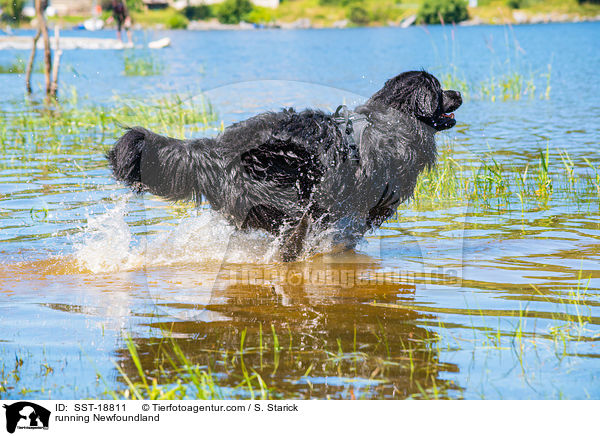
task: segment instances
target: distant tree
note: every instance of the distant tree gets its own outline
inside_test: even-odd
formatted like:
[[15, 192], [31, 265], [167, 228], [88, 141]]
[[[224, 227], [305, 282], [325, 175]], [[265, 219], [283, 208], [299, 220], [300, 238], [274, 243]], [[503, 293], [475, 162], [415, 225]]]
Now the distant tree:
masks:
[[368, 11], [364, 8], [360, 6], [353, 6], [348, 9], [347, 17], [353, 24], [360, 25], [366, 25], [371, 21], [371, 17]]
[[253, 11], [253, 4], [248, 0], [226, 0], [217, 7], [216, 15], [219, 21], [225, 24], [236, 24], [243, 20], [245, 16]]
[[209, 5], [203, 5], [193, 6], [187, 6], [183, 9], [183, 13], [188, 20], [205, 20], [214, 16], [213, 8]]
[[600, 0], [577, 0], [579, 4], [587, 3], [596, 4], [600, 4]]
[[523, 0], [506, 0], [506, 3], [509, 8], [515, 9], [519, 9], [523, 7], [524, 7], [525, 3]]
[[22, 12], [25, 5], [25, 0], [0, 0], [0, 7], [2, 10], [2, 14], [0, 15], [0, 19], [5, 22], [12, 23], [19, 23], [23, 18]]
[[445, 22], [460, 22], [468, 19], [467, 0], [424, 0], [417, 14], [418, 21], [428, 24], [439, 24], [442, 20]]

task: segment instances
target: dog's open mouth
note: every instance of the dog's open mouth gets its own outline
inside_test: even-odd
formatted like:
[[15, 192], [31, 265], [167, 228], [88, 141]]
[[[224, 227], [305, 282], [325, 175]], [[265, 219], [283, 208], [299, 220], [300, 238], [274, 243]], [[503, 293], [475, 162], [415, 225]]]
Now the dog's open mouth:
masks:
[[455, 116], [453, 112], [444, 113], [430, 117], [418, 117], [421, 121], [438, 131], [446, 130], [452, 128], [456, 123]]
[[455, 117], [453, 112], [448, 113], [443, 113], [438, 116], [435, 116], [423, 121], [438, 131], [446, 130], [452, 128], [456, 123]]

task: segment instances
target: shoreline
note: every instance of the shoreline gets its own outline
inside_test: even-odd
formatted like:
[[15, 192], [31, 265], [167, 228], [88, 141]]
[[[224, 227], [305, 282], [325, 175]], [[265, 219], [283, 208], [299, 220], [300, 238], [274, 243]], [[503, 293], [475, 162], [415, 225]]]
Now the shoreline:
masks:
[[[420, 24], [416, 23], [412, 15], [399, 22], [389, 22], [385, 24], [376, 24], [364, 26], [351, 25], [350, 23], [342, 22], [335, 23], [330, 26], [315, 25], [308, 19], [301, 19], [291, 23], [285, 22], [277, 22], [269, 24], [259, 25], [243, 22], [233, 25], [210, 21], [194, 21], [190, 22], [187, 28], [182, 30], [206, 31], [223, 30], [252, 30], [275, 29], [285, 30], [304, 29], [341, 29], [364, 28], [379, 28], [396, 27], [400, 28], [454, 25], [463, 27], [478, 26], [528, 25], [535, 24], [570, 23], [593, 22], [600, 22], [600, 14], [595, 16], [579, 16], [573, 17], [566, 14], [542, 14], [529, 17], [525, 17], [519, 16], [519, 20], [493, 20], [495, 21], [484, 20], [477, 16], [468, 20], [457, 23], [435, 24]], [[138, 26], [136, 30], [148, 29], [159, 30], [170, 30], [163, 26]]]
[[[355, 25], [346, 20], [337, 21], [328, 26], [312, 22], [309, 18], [300, 18], [292, 22], [275, 21], [271, 23], [261, 24], [248, 23], [243, 21], [237, 24], [223, 24], [215, 19], [207, 20], [190, 21], [186, 28], [180, 29], [171, 29], [163, 23], [148, 24], [134, 23], [133, 30], [190, 30], [195, 31], [262, 30], [333, 29], [368, 28], [376, 28], [397, 27], [401, 28], [451, 25], [464, 27], [475, 26], [490, 26], [565, 23], [600, 22], [600, 14], [583, 16], [578, 14], [556, 13], [558, 12], [528, 14], [520, 10], [514, 10], [511, 17], [504, 17], [489, 19], [483, 19], [478, 15], [474, 15], [467, 20], [456, 23], [434, 24], [420, 24], [416, 22], [416, 14], [412, 14], [397, 22], [377, 23], [361, 26]], [[63, 30], [80, 29], [80, 24], [75, 24], [71, 21], [58, 18], [49, 20], [49, 25], [59, 24]], [[13, 29], [35, 29], [29, 23]], [[11, 36], [11, 28], [9, 27], [2, 36], [6, 38]], [[116, 30], [115, 26], [106, 26], [101, 30]]]

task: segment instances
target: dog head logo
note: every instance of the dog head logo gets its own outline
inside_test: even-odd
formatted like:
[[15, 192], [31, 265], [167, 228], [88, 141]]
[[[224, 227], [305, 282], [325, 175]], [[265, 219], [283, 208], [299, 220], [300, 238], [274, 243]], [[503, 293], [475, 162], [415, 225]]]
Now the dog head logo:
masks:
[[34, 403], [24, 401], [2, 406], [6, 409], [6, 428], [9, 433], [14, 433], [17, 428], [22, 429], [48, 429], [51, 412], [48, 410]]

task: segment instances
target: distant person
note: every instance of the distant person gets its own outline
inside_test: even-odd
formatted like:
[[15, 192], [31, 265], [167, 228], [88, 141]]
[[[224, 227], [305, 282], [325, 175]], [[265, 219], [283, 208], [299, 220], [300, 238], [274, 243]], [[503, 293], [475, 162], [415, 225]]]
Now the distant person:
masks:
[[124, 26], [127, 36], [129, 46], [132, 44], [131, 29], [131, 19], [126, 6], [123, 0], [112, 0], [112, 12], [113, 14], [111, 18], [116, 22], [117, 26], [117, 37], [120, 42], [122, 42], [121, 30]]

